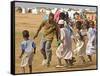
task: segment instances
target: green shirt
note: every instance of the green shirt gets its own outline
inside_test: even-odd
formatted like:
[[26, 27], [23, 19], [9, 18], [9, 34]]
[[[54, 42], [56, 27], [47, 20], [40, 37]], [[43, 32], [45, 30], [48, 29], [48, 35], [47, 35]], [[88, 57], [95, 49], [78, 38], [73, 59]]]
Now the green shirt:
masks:
[[41, 27], [43, 27], [43, 35], [46, 40], [52, 40], [55, 34], [57, 24], [55, 23], [57, 22], [52, 21], [54, 22], [50, 23], [48, 22], [50, 21], [46, 20], [42, 22], [40, 26]]

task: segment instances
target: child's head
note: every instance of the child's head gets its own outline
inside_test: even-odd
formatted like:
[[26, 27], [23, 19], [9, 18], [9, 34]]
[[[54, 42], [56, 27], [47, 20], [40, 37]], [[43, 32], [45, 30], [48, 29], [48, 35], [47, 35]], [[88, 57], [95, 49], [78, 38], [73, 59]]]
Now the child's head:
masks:
[[63, 12], [61, 12], [59, 16], [60, 18], [61, 19], [65, 20], [65, 13]]
[[90, 20], [90, 24], [89, 22], [90, 26], [90, 27], [94, 28], [95, 26], [94, 21]]
[[64, 20], [59, 20], [58, 24], [60, 28], [63, 28], [64, 26]]
[[83, 21], [83, 25], [88, 31], [89, 27], [89, 21], [87, 19]]
[[54, 15], [55, 14], [51, 13], [49, 15], [49, 21], [53, 21], [54, 19]]
[[29, 31], [27, 30], [25, 30], [21, 33], [23, 34], [23, 37], [26, 41], [29, 37]]
[[81, 21], [77, 21], [76, 23], [76, 27], [79, 31], [80, 29], [81, 31], [82, 25]]

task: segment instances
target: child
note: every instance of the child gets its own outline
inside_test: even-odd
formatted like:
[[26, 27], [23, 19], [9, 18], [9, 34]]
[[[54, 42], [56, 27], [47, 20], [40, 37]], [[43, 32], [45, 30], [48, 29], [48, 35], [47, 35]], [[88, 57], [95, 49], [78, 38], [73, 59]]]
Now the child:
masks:
[[76, 46], [76, 50], [75, 48], [74, 53], [78, 54], [79, 58], [81, 59], [82, 63], [85, 63], [84, 55], [86, 54], [85, 50], [86, 52], [86, 38], [87, 32], [85, 26], [83, 26], [85, 27], [81, 29], [77, 28], [78, 32], [77, 30], [78, 33], [76, 35], [76, 42], [77, 40]]
[[[90, 21], [90, 26], [87, 33], [88, 41], [86, 49], [86, 54], [88, 57], [90, 62], [92, 62], [92, 55], [96, 53], [96, 48], [95, 50], [96, 42], [96, 31], [94, 27], [94, 22], [92, 21]], [[95, 42], [95, 43], [94, 44], [94, 42]]]
[[[53, 41], [55, 34], [56, 36], [57, 37], [58, 37], [58, 33], [57, 26], [56, 22], [52, 19], [54, 19], [54, 14], [52, 13], [50, 13], [48, 19], [42, 22], [36, 33], [34, 37], [34, 39], [37, 38], [38, 35], [41, 30], [44, 30], [42, 32], [41, 45], [40, 43], [41, 47], [40, 49], [42, 56], [43, 54], [43, 60], [42, 65], [46, 65], [44, 66], [49, 67], [52, 59], [52, 51], [51, 46], [52, 48], [51, 44], [52, 46], [52, 41]], [[59, 38], [57, 38], [57, 39], [58, 39]]]
[[55, 67], [63, 67], [61, 63], [61, 60], [63, 57], [66, 63], [67, 64], [71, 65], [72, 63], [72, 43], [71, 45], [72, 41], [71, 43], [71, 37], [67, 29], [65, 28], [64, 27], [64, 20], [59, 20], [58, 25], [59, 23], [60, 31], [60, 39], [61, 43], [58, 47], [56, 52], [57, 58], [58, 56], [58, 60], [59, 64]]
[[[22, 52], [20, 56], [21, 60], [22, 59], [21, 63], [21, 67], [22, 67], [24, 74], [25, 72], [25, 68], [28, 63], [29, 67], [29, 70], [31, 74], [32, 72], [32, 65], [33, 57], [35, 53], [36, 49], [35, 43], [31, 40], [29, 38], [29, 31], [25, 30], [22, 32], [24, 41], [22, 41], [21, 46]], [[34, 47], [34, 52], [33, 50]]]

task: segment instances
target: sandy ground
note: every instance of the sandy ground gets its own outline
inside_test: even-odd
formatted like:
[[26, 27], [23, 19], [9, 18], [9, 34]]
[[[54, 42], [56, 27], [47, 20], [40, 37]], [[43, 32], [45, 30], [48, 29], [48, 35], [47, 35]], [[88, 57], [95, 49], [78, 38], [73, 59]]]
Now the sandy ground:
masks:
[[[15, 25], [16, 23], [15, 27], [16, 25], [15, 30], [16, 28], [15, 33], [15, 37], [16, 35], [15, 39], [16, 37], [15, 43], [16, 41], [15, 48], [16, 46], [15, 51], [15, 63], [16, 73], [22, 73], [22, 71], [20, 65], [21, 59], [19, 57], [21, 53], [20, 46], [21, 41], [23, 40], [22, 37], [22, 31], [26, 29], [29, 30], [30, 34], [30, 38], [32, 39], [34, 35], [34, 34], [38, 28], [43, 19], [43, 14], [36, 15], [28, 14], [22, 14], [16, 13], [15, 20], [16, 18]], [[42, 61], [42, 56], [40, 52], [40, 46], [41, 34], [42, 30], [39, 35], [35, 40], [35, 41], [37, 48], [35, 56], [34, 54], [33, 65], [33, 73], [38, 72], [44, 72], [59, 71], [66, 71], [66, 72], [70, 70], [70, 71], [73, 70], [77, 70], [92, 69], [96, 69], [96, 55], [93, 56], [93, 63], [89, 64], [91, 63], [86, 62], [86, 64], [81, 64], [80, 58], [77, 56], [75, 56], [77, 61], [78, 62], [74, 63], [74, 66], [70, 67], [61, 68], [57, 68], [55, 67], [57, 64], [57, 58], [55, 53], [57, 48], [56, 41], [56, 39], [53, 40], [52, 46], [52, 50], [53, 54], [51, 64], [49, 68], [48, 66], [48, 68], [41, 65]], [[30, 72], [29, 71], [28, 67], [26, 67], [26, 73]], [[88, 61], [87, 56], [85, 56], [86, 61]], [[64, 60], [62, 60], [63, 64], [65, 64]], [[75, 43], [74, 45], [73, 43], [73, 49], [74, 47]]]

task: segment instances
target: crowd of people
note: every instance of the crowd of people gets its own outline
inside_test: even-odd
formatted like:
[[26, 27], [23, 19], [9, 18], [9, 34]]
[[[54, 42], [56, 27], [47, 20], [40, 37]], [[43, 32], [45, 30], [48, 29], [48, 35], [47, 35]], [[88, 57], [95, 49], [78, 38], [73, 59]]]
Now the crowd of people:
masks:
[[[43, 56], [43, 60], [42, 65], [45, 66], [49, 67], [52, 60], [52, 51], [51, 47], [53, 39], [54, 39], [54, 35], [56, 35], [57, 44], [56, 55], [58, 60], [58, 64], [54, 67], [60, 68], [61, 67], [73, 66], [75, 61], [76, 63], [77, 61], [75, 57], [73, 56], [78, 55], [83, 64], [87, 63], [86, 62], [85, 58], [83, 57], [87, 56], [89, 60], [89, 62], [92, 62], [92, 58], [93, 54], [96, 54], [96, 34], [97, 30], [96, 29], [96, 25], [95, 21], [91, 20], [89, 20], [85, 17], [81, 17], [80, 13], [77, 13], [73, 14], [74, 18], [70, 18], [68, 12], [60, 12], [58, 9], [55, 14], [51, 13], [50, 12], [49, 16], [45, 16], [44, 20], [43, 21], [37, 31], [33, 38], [34, 40], [30, 40], [29, 35], [29, 31], [27, 29], [22, 32], [24, 41], [23, 40], [21, 44], [22, 52], [20, 58], [22, 59], [21, 64], [21, 68], [22, 66], [24, 73], [25, 71], [25, 67], [27, 64], [29, 65], [30, 73], [32, 73], [32, 65], [33, 57], [35, 53], [36, 47], [36, 43], [34, 41], [37, 38], [40, 31], [43, 30], [43, 34], [41, 38], [40, 45], [41, 48], [40, 51]], [[73, 41], [75, 45], [75, 49], [73, 51], [72, 47]], [[63, 65], [61, 61], [63, 58], [65, 61], [65, 65]], [[34, 48], [34, 52], [33, 50]]]

